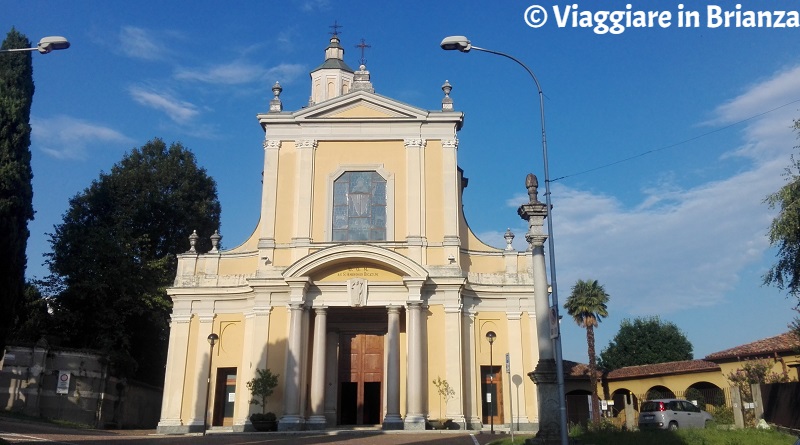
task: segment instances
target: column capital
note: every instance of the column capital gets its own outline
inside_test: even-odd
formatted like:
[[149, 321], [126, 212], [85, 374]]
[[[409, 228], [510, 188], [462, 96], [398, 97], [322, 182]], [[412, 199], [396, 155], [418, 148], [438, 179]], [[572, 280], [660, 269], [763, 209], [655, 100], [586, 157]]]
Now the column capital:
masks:
[[405, 148], [415, 147], [418, 148], [424, 148], [426, 145], [427, 140], [420, 138], [408, 138], [404, 139], [404, 144]]
[[323, 305], [319, 306], [314, 306], [313, 308], [316, 314], [319, 315], [325, 315], [327, 312], [328, 307]]
[[403, 277], [403, 280], [408, 292], [407, 300], [410, 302], [414, 301], [421, 302], [421, 289], [425, 282], [425, 278], [417, 277]]
[[400, 310], [400, 306], [396, 305], [388, 305], [387, 307], [386, 305], [387, 312], [390, 314], [399, 314]]
[[314, 149], [318, 146], [318, 141], [314, 139], [307, 138], [305, 139], [301, 139], [295, 140], [295, 147], [298, 149]]
[[212, 323], [215, 317], [215, 313], [207, 313], [205, 314], [198, 314], [198, 319], [200, 323]]
[[443, 139], [441, 142], [443, 148], [456, 149], [458, 148], [458, 141], [457, 137], [452, 139]]
[[509, 320], [520, 320], [521, 318], [522, 312], [520, 311], [507, 311], [506, 314], [506, 318]]
[[449, 313], [461, 313], [463, 305], [458, 303], [445, 303], [444, 306], [444, 311], [446, 314]]
[[170, 318], [170, 322], [173, 323], [189, 323], [191, 320], [192, 316], [191, 312], [187, 314], [172, 314]]
[[266, 150], [279, 150], [281, 146], [281, 141], [279, 140], [275, 140], [265, 139], [263, 142], [263, 148]]

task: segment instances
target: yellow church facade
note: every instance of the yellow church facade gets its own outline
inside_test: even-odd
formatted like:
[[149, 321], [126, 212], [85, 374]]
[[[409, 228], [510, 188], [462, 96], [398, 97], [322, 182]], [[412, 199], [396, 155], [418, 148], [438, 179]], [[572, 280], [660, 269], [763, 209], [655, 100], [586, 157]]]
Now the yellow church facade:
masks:
[[[173, 308], [159, 433], [192, 432], [221, 425], [240, 432], [253, 429], [248, 417], [262, 408], [251, 403], [246, 383], [265, 367], [280, 377], [265, 410], [276, 413], [280, 430], [328, 429], [356, 425], [377, 425], [385, 429], [424, 429], [437, 419], [450, 419], [451, 428], [479, 429], [490, 424], [535, 431], [539, 424], [536, 386], [526, 375], [536, 367], [540, 355], [534, 293], [547, 291], [543, 260], [539, 268], [535, 255], [545, 238], [533, 236], [536, 246], [526, 251], [513, 250], [509, 231], [505, 250], [487, 246], [470, 231], [462, 212], [462, 197], [468, 182], [458, 165], [459, 134], [464, 114], [453, 110], [449, 83], [445, 83], [441, 110], [425, 110], [376, 94], [365, 66], [352, 70], [345, 63], [338, 37], [334, 35], [325, 51], [325, 62], [311, 73], [311, 98], [307, 107], [286, 112], [280, 100], [281, 88], [276, 82], [268, 111], [257, 116], [265, 133], [261, 216], [251, 237], [234, 249], [218, 250], [216, 238], [210, 252], [189, 251], [181, 255], [174, 285], [169, 291]], [[445, 380], [453, 393], [441, 398], [433, 380]], [[497, 336], [492, 345], [486, 340], [489, 331]], [[207, 339], [214, 333], [218, 339], [212, 347]]]

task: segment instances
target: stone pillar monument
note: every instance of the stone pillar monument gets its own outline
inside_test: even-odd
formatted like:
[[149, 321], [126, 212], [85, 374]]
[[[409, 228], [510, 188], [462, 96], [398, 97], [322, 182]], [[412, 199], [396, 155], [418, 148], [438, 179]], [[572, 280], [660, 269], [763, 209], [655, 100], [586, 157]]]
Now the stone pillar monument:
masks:
[[551, 337], [549, 291], [544, 254], [544, 243], [548, 239], [543, 229], [544, 220], [548, 214], [547, 206], [538, 200], [538, 180], [534, 174], [527, 174], [526, 185], [530, 202], [522, 205], [518, 209], [518, 215], [529, 223], [529, 229], [525, 236], [532, 254], [532, 259], [534, 286], [534, 300], [536, 316], [536, 328], [539, 353], [539, 361], [534, 371], [527, 374], [534, 381], [537, 387], [539, 410], [539, 429], [534, 443], [560, 443], [560, 406], [553, 341]]

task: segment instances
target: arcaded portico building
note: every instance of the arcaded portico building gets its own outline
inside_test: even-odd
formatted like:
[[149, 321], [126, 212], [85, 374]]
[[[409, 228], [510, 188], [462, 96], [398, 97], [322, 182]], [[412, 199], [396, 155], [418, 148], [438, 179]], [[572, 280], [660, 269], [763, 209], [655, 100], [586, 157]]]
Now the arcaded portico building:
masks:
[[[387, 429], [424, 429], [429, 421], [446, 418], [462, 429], [477, 429], [492, 422], [536, 431], [539, 421], [536, 387], [526, 374], [535, 368], [540, 357], [533, 291], [548, 292], [543, 261], [535, 260], [545, 238], [540, 231], [544, 208], [531, 194], [531, 208], [541, 213], [527, 236], [533, 248], [519, 253], [511, 247], [512, 234], [508, 231], [506, 249], [485, 246], [470, 230], [462, 212], [462, 197], [468, 182], [458, 164], [458, 135], [464, 115], [453, 109], [449, 83], [445, 82], [441, 110], [425, 110], [376, 94], [365, 65], [354, 71], [346, 64], [338, 36], [331, 37], [323, 64], [311, 72], [311, 97], [308, 105], [296, 111], [284, 111], [280, 96], [282, 88], [276, 82], [268, 110], [257, 118], [265, 133], [262, 195], [260, 218], [251, 237], [234, 249], [199, 253], [193, 248], [180, 256], [175, 284], [169, 291], [173, 304], [160, 433], [199, 431], [204, 425], [231, 426], [237, 431], [251, 429], [248, 416], [261, 408], [251, 404], [246, 384], [263, 367], [281, 376], [267, 408], [278, 415], [280, 430], [322, 429], [348, 425], [377, 425]], [[455, 394], [446, 401], [439, 397], [433, 379], [445, 379]], [[492, 358], [486, 333], [496, 332]], [[220, 338], [212, 350], [206, 338], [213, 332]], [[509, 211], [508, 225], [518, 217]]]

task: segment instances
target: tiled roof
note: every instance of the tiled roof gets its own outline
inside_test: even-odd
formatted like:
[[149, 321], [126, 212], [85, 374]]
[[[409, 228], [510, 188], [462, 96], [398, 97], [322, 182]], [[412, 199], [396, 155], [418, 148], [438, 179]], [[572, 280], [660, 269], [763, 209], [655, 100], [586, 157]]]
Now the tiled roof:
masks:
[[797, 353], [800, 348], [800, 339], [790, 331], [780, 335], [764, 339], [707, 355], [704, 360], [717, 360], [736, 359], [750, 357], [767, 357], [777, 353], [793, 352]]
[[[563, 360], [564, 373], [566, 377], [580, 378], [581, 377], [589, 378], [589, 365], [587, 364], [565, 360]], [[599, 377], [599, 370], [597, 370]]]
[[686, 361], [678, 361], [655, 364], [625, 367], [609, 372], [606, 377], [608, 380], [621, 379], [638, 378], [651, 376], [710, 371], [719, 371], [720, 367], [715, 363], [704, 360], [688, 360]]

